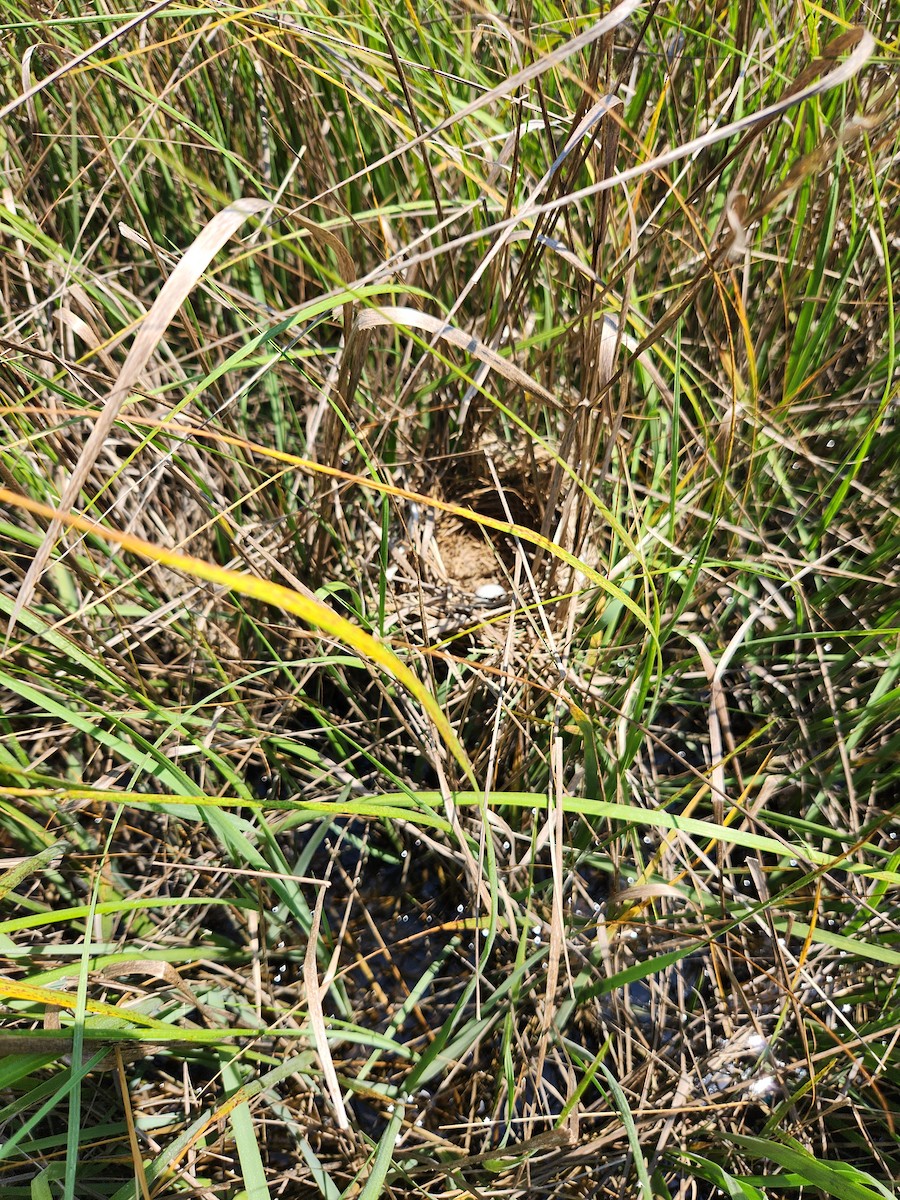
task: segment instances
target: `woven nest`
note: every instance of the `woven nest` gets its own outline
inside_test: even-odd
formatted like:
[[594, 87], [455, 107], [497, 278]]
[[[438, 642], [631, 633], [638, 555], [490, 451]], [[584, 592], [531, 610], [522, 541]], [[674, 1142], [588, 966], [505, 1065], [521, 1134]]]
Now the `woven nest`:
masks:
[[[408, 502], [401, 508], [392, 533], [388, 576], [392, 589], [390, 624], [401, 627], [406, 635], [427, 642], [450, 636], [508, 608], [523, 585], [523, 558], [530, 568], [533, 561], [533, 544], [451, 512]], [[494, 520], [539, 531], [544, 517], [540, 489], [543, 473], [530, 458], [504, 448], [503, 458], [495, 448], [489, 459], [485, 450], [448, 459], [430, 479], [421, 481], [417, 489], [440, 501]]]

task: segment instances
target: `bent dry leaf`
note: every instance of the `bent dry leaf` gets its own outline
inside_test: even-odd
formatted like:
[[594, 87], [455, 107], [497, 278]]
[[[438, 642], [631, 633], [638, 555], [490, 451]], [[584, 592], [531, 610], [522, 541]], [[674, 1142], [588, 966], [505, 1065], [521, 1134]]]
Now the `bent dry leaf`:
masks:
[[400, 684], [421, 704], [447, 748], [459, 764], [469, 781], [475, 786], [475, 776], [468, 757], [436, 699], [410, 668], [405, 665], [393, 651], [313, 597], [304, 596], [289, 588], [154, 545], [136, 537], [106, 528], [91, 520], [57, 510], [0, 487], [0, 502], [104, 539], [140, 557], [292, 613], [308, 624], [354, 650], [360, 658], [382, 668]]
[[170, 323], [216, 254], [247, 218], [266, 209], [269, 203], [258, 199], [239, 199], [218, 213], [210, 220], [179, 261], [142, 322], [119, 375], [107, 398], [85, 446], [60, 498], [59, 506], [62, 511], [52, 518], [49, 528], [26, 573], [8, 621], [8, 636], [12, 633], [19, 615], [30, 601], [65, 523], [63, 514], [73, 506], [114, 424], [124, 401], [135, 385]]
[[303, 974], [308, 1014], [318, 1057], [336, 1115], [338, 1128], [345, 1131], [351, 1128], [330, 1050], [322, 1001], [331, 981], [335, 960], [331, 964], [321, 985], [318, 978], [317, 967], [318, 935], [326, 889], [324, 887], [319, 890], [312, 918], [303, 967]]
[[863, 26], [854, 26], [839, 38], [812, 67], [820, 69], [852, 47], [852, 53], [816, 82], [788, 93], [772, 105], [745, 115], [729, 124], [714, 128], [694, 139], [683, 143], [644, 162], [605, 177], [601, 180], [532, 208], [528, 213], [506, 219], [481, 232], [481, 236], [509, 226], [526, 217], [537, 217], [569, 206], [647, 174], [660, 171], [680, 160], [696, 154], [711, 146], [761, 124], [768, 123], [783, 113], [852, 79], [865, 65], [876, 49], [876, 41], [872, 34]]
[[0, 110], [0, 122], [5, 121], [8, 116], [23, 105], [29, 106], [34, 97], [80, 67], [91, 58], [95, 58], [104, 50], [115, 42], [125, 39], [137, 28], [150, 20], [172, 4], [172, 0], [159, 0], [155, 4], [115, 28], [112, 32], [90, 44], [85, 50], [71, 58], [43, 79], [32, 85], [25, 86], [22, 92]]
[[599, 20], [571, 39], [551, 51], [536, 56], [524, 67], [487, 90], [430, 128], [389, 151], [379, 158], [328, 188], [309, 202], [319, 204], [340, 188], [348, 187], [362, 178], [375, 172], [400, 157], [410, 153], [481, 110], [487, 110], [494, 102], [516, 94], [528, 83], [563, 65], [570, 58], [592, 46], [607, 34], [626, 22], [646, 0], [624, 0]]
[[472, 355], [488, 368], [502, 375], [525, 391], [536, 395], [554, 408], [560, 407], [559, 400], [536, 380], [478, 338], [442, 319], [408, 306], [379, 306], [364, 310], [356, 319], [355, 328], [361, 330], [382, 326], [395, 326], [412, 329], [420, 329]]

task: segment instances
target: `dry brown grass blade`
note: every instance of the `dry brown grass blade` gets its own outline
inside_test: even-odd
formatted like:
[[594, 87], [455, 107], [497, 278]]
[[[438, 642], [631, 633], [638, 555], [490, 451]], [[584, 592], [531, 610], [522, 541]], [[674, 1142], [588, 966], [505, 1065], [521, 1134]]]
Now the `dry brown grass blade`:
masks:
[[[125, 399], [137, 381], [171, 321], [216, 254], [247, 218], [267, 209], [267, 202], [259, 199], [239, 199], [218, 213], [211, 219], [185, 253], [164, 285], [140, 327], [117, 380], [110, 393], [60, 499], [59, 508], [65, 512], [72, 508], [110, 432]], [[7, 635], [11, 634], [19, 616], [30, 601], [62, 528], [59, 518], [53, 520], [26, 574], [10, 614]]]
[[610, 13], [583, 32], [557, 48], [540, 57], [493, 88], [480, 94], [472, 101], [433, 127], [391, 151], [378, 160], [364, 167], [310, 200], [309, 204], [318, 204], [336, 191], [350, 185], [416, 148], [499, 99], [512, 95], [529, 82], [540, 77], [561, 64], [568, 58], [589, 47], [623, 23], [643, 4], [644, 0], [622, 0]]
[[[349, 284], [356, 278], [357, 272], [353, 258], [337, 235], [307, 219], [295, 215], [291, 218], [310, 234], [313, 241], [320, 241], [332, 249], [338, 262], [339, 273], [344, 283]], [[343, 307], [343, 315], [345, 340], [349, 337], [354, 304], [348, 301]]]
[[317, 961], [318, 936], [326, 887], [320, 887], [311, 921], [303, 967], [303, 976], [306, 993], [307, 1009], [315, 1047], [336, 1115], [338, 1128], [342, 1130], [350, 1129], [350, 1125], [329, 1047], [322, 1003], [322, 998], [330, 983], [331, 967], [321, 985], [318, 978]]
[[[479, 232], [481, 237], [521, 220], [564, 208], [652, 172], [658, 172], [679, 161], [746, 130], [771, 121], [785, 112], [852, 79], [863, 67], [876, 49], [876, 40], [866, 28], [857, 26], [842, 35], [836, 48], [841, 52], [856, 44], [850, 55], [815, 83], [790, 92], [775, 103], [756, 112], [750, 113], [729, 124], [714, 128], [694, 139], [641, 163], [606, 177], [592, 184], [549, 201]], [[811, 66], [820, 67], [834, 60], [835, 45]], [[405, 261], [407, 268], [415, 261], [411, 258]]]
[[118, 1081], [125, 1115], [130, 1148], [136, 1183], [140, 1189], [142, 1200], [151, 1200], [151, 1195], [140, 1149], [127, 1080], [124, 1068], [124, 1057], [117, 1046], [114, 1051]]
[[[123, 991], [129, 987], [123, 981], [129, 977], [138, 975], [148, 979], [157, 979], [163, 981], [178, 992], [191, 1005], [214, 1027], [220, 1023], [220, 1015], [200, 1000], [174, 967], [168, 962], [145, 959], [135, 959], [114, 963], [97, 971], [97, 979], [105, 981], [111, 981]], [[146, 990], [142, 988], [133, 990]]]
[[[748, 114], [729, 124], [712, 128], [705, 134], [628, 168], [610, 174], [583, 188], [563, 194], [540, 204], [535, 204], [474, 232], [467, 232], [454, 239], [415, 253], [405, 252], [402, 260], [405, 271], [454, 252], [469, 244], [497, 234], [505, 229], [558, 210], [573, 207], [582, 201], [649, 174], [660, 172], [674, 163], [697, 154], [711, 146], [748, 130], [756, 131], [787, 111], [848, 81], [858, 74], [876, 49], [875, 39], [863, 26], [855, 26], [839, 39], [837, 49], [842, 51], [855, 43], [855, 48], [849, 56], [815, 83], [798, 90], [792, 90], [772, 105]], [[396, 265], [390, 260], [356, 283], [361, 285], [380, 278]], [[809, 67], [819, 70], [834, 60], [835, 43]], [[646, 338], [640, 345], [641, 352], [652, 344], [653, 338]], [[418, 144], [415, 140], [383, 162]], [[379, 163], [358, 174], [365, 174]]]
[[[563, 148], [519, 208], [519, 213], [524, 217], [534, 208], [540, 197], [557, 177], [570, 155], [602, 118], [607, 117], [621, 102], [618, 98], [603, 96], [592, 105], [567, 139]], [[472, 292], [490, 265], [515, 234], [515, 225], [507, 223], [479, 264], [455, 300], [450, 316], [459, 311], [468, 295]]]
[[158, 0], [158, 2], [128, 21], [117, 27], [111, 33], [100, 39], [78, 54], [38, 83], [24, 89], [22, 94], [0, 109], [0, 122], [24, 104], [29, 104], [33, 97], [74, 70], [112, 44], [125, 38], [138, 27], [159, 14], [172, 3], [172, 0]]
[[745, 224], [749, 225], [759, 221], [796, 190], [807, 177], [823, 169], [824, 165], [829, 162], [837, 149], [847, 147], [860, 137], [878, 128], [881, 123], [892, 116], [893, 110], [889, 100], [875, 110], [850, 118], [834, 137], [824, 139], [815, 149], [804, 155], [797, 161], [783, 181], [764, 195], [751, 213], [746, 215]]
[[377, 326], [392, 325], [423, 330], [473, 356], [527, 392], [539, 397], [554, 407], [559, 407], [559, 400], [532, 377], [496, 352], [476, 337], [434, 316], [408, 306], [384, 306], [364, 310], [358, 317], [354, 325], [354, 330], [370, 329]]

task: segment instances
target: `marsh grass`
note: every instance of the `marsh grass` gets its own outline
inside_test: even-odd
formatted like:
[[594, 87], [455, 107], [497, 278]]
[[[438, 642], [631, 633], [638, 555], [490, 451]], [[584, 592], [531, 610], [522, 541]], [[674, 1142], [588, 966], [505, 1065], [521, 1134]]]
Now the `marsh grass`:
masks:
[[899, 246], [897, 25], [862, 6], [623, 4], [607, 13], [540, 3], [497, 12], [473, 5], [163, 4], [144, 10], [8, 2], [1, 23], [0, 605], [7, 631], [0, 658], [0, 827], [4, 846], [0, 1193], [11, 1198], [286, 1197], [885, 1197], [897, 1179], [900, 655], [895, 281]]

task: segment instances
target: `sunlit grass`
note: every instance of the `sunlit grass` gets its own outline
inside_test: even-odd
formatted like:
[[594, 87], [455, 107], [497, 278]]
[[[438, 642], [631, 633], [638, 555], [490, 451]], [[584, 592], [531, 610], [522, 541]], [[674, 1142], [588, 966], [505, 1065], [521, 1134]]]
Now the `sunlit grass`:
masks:
[[195, 5], [91, 13], [66, 2], [54, 8], [8, 3], [2, 13], [0, 479], [0, 768], [2, 1013], [0, 1194], [39, 1200], [168, 1196], [674, 1196], [888, 1195], [896, 1178], [900, 693], [895, 299], [898, 255], [896, 28], [860, 5], [562, 8]]

